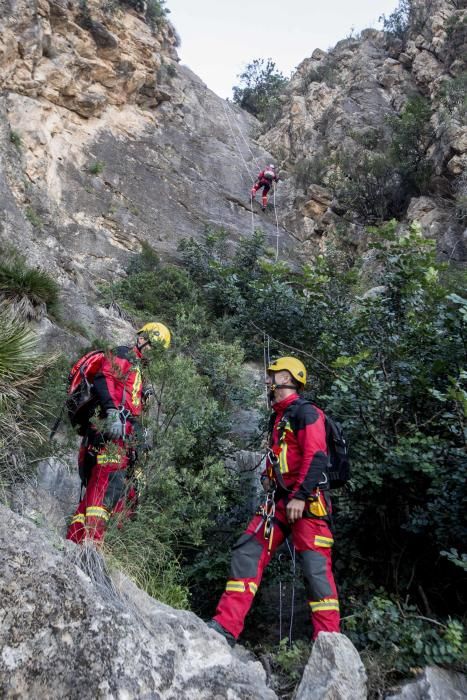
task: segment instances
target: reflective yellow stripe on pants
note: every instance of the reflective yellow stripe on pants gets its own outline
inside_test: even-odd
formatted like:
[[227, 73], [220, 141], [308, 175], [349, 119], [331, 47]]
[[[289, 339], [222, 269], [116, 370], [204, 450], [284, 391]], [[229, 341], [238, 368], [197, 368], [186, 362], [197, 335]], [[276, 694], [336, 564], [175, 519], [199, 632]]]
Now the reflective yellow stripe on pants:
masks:
[[110, 515], [109, 511], [105, 508], [98, 506], [91, 506], [86, 508], [86, 518], [91, 517], [95, 517], [100, 518], [106, 521], [110, 520]]

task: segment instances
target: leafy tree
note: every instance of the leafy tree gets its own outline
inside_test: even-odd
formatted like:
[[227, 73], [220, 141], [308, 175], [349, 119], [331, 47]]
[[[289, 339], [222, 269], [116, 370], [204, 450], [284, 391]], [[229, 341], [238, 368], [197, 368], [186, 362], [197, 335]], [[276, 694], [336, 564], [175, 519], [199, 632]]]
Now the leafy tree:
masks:
[[239, 76], [241, 84], [233, 87], [233, 101], [247, 111], [270, 126], [275, 122], [280, 114], [280, 105], [279, 98], [287, 82], [283, 74], [277, 70], [276, 65], [271, 58], [266, 59], [254, 59]]
[[[451, 286], [449, 270], [437, 262], [433, 242], [425, 238], [416, 224], [403, 232], [394, 221], [370, 231], [367, 261], [349, 259], [330, 248], [303, 268], [275, 262], [260, 233], [229, 247], [225, 232], [208, 231], [201, 241], [187, 240], [180, 246], [184, 265], [179, 294], [176, 272], [155, 261], [112, 289], [118, 302], [144, 306], [155, 302], [138, 285], [149, 285], [158, 294], [158, 278], [170, 306], [178, 356], [155, 357], [150, 365], [157, 398], [151, 429], [156, 446], [143, 470], [140, 516], [115, 534], [113, 550], [120, 560], [130, 551], [128, 566], [139, 556], [147, 588], [183, 606], [190, 591], [192, 608], [209, 616], [224, 583], [231, 543], [246, 520], [243, 495], [250, 486], [225, 466], [224, 458], [233, 448], [229, 433], [235, 409], [250, 396], [240, 376], [244, 356], [261, 362], [267, 337], [271, 355], [296, 354], [307, 364], [311, 379], [307, 395], [343, 421], [351, 447], [354, 473], [351, 490], [335, 496], [336, 565], [348, 631], [360, 648], [382, 659], [390, 678], [413, 665], [433, 661], [448, 665], [458, 664], [462, 653], [462, 613], [465, 608], [461, 584], [466, 554], [465, 418], [467, 407], [465, 323], [467, 319], [467, 301], [458, 277]], [[266, 595], [256, 600], [259, 619], [269, 610]], [[274, 581], [279, 571], [273, 568], [264, 582]], [[255, 640], [261, 623], [247, 633]], [[380, 629], [388, 630], [390, 650]]]

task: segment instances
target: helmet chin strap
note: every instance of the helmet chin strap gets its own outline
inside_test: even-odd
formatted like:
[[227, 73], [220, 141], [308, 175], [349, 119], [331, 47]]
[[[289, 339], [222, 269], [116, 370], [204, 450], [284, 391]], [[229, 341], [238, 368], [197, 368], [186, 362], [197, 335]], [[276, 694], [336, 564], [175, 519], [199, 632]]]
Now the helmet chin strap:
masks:
[[291, 389], [295, 391], [297, 391], [297, 389], [296, 385], [288, 384], [278, 384], [274, 383], [270, 385], [269, 398], [270, 402], [274, 399], [276, 390], [279, 389]]
[[148, 340], [141, 344], [139, 344], [138, 339], [136, 343], [136, 348], [141, 352], [143, 349], [149, 345], [151, 345], [150, 341]]

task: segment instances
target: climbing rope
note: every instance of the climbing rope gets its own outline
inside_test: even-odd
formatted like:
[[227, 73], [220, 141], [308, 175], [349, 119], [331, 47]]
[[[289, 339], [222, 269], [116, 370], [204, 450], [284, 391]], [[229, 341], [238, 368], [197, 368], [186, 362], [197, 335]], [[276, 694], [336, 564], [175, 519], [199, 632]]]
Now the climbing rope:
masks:
[[[237, 138], [234, 132], [230, 118], [228, 112], [226, 108], [226, 104], [224, 100], [222, 100], [223, 107], [225, 116], [233, 139], [237, 149], [241, 157], [242, 161], [250, 179], [250, 181], [254, 179], [254, 175], [252, 175], [248, 165], [244, 157]], [[253, 198], [250, 192], [251, 225], [252, 229], [252, 236], [254, 236], [255, 228], [255, 223], [254, 218], [255, 216], [253, 206]]]
[[[240, 155], [245, 168], [248, 173], [250, 178], [254, 181], [255, 177], [251, 172], [240, 147], [240, 144], [234, 131], [228, 110], [230, 110], [233, 116], [235, 116], [233, 111], [229, 104], [223, 100], [222, 104], [224, 112], [233, 140]], [[276, 205], [275, 194], [275, 186], [273, 186], [273, 204], [276, 228], [276, 249], [275, 260], [277, 263], [279, 256], [279, 241], [280, 235], [279, 224]], [[238, 131], [250, 154], [258, 169], [261, 170], [261, 166], [254, 154], [237, 121], [235, 119], [235, 124]], [[253, 197], [250, 192], [251, 225], [252, 229], [252, 235], [254, 235], [255, 229], [255, 225], [253, 203]], [[227, 111], [226, 105], [229, 107]]]
[[296, 552], [295, 547], [296, 546], [292, 545], [292, 550], [290, 544], [288, 538], [286, 541], [292, 561], [292, 588], [291, 605], [291, 609], [289, 629], [289, 646], [291, 647], [292, 643], [293, 623], [294, 618], [295, 596], [296, 565]]
[[[238, 124], [238, 122], [235, 122], [237, 129], [240, 134], [241, 137], [248, 149], [252, 158], [256, 164], [257, 168], [261, 171], [261, 166], [259, 162], [256, 158], [249, 144], [244, 135], [242, 130]], [[228, 107], [232, 114], [234, 114], [234, 113], [229, 103], [227, 102]]]
[[254, 178], [244, 157], [239, 143], [232, 126], [229, 115], [226, 109], [224, 100], [222, 102], [224, 112], [231, 134], [238, 151], [240, 155], [245, 168], [248, 174], [250, 179], [254, 179]]
[[273, 204], [276, 226], [276, 254], [275, 259], [276, 263], [278, 261], [279, 253], [279, 237], [280, 237], [278, 217], [277, 213], [276, 204], [276, 192], [275, 183], [273, 186]]

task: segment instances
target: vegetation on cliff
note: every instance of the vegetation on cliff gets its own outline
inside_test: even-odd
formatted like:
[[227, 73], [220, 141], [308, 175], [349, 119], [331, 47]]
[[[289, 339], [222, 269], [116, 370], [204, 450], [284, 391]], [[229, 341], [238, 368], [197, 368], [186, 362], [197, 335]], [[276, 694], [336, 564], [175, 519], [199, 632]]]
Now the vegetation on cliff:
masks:
[[[371, 257], [353, 260], [331, 248], [313, 263], [293, 272], [285, 262], [273, 263], [260, 233], [231, 250], [224, 231], [209, 232], [201, 243], [190, 239], [181, 245], [184, 269], [163, 265], [145, 253], [128, 277], [105, 292], [132, 314], [154, 314], [172, 325], [177, 355], [153, 360], [154, 387], [165, 387], [158, 400], [154, 450], [148, 458], [139, 519], [118, 533], [119, 548], [130, 538], [140, 559], [137, 543], [149, 539], [144, 570], [151, 578], [150, 590], [172, 602], [184, 603], [190, 590], [192, 609], [209, 616], [224, 583], [230, 545], [249, 516], [242, 504], [241, 476], [222, 467], [222, 460], [235, 446], [228, 441], [233, 409], [251, 399], [241, 371], [243, 357], [261, 361], [266, 333], [272, 353], [297, 352], [308, 366], [311, 377], [309, 395], [342, 419], [351, 443], [354, 470], [351, 490], [336, 496], [336, 567], [344, 610], [344, 628], [359, 648], [385, 659], [398, 673], [426, 663], [458, 664], [463, 652], [461, 581], [466, 560], [462, 552], [466, 531], [462, 510], [465, 505], [465, 417], [467, 402], [464, 365], [467, 304], [446, 267], [436, 262], [432, 242], [424, 238], [416, 225], [402, 234], [394, 222], [370, 231]], [[260, 591], [253, 623], [247, 629], [252, 641], [268, 640], [276, 614]], [[279, 565], [272, 565], [268, 581], [277, 580]], [[172, 578], [167, 588], [167, 570]]]

